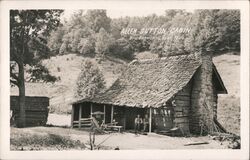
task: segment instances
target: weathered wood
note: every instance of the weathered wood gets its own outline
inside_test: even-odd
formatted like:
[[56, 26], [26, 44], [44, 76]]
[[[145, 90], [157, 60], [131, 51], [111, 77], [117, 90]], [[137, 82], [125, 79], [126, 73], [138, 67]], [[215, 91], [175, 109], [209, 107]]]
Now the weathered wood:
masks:
[[80, 104], [79, 109], [79, 128], [81, 128], [81, 121], [80, 120], [82, 116], [82, 104]]
[[152, 108], [150, 106], [149, 111], [149, 133], [151, 133], [152, 127]]
[[111, 109], [111, 124], [113, 121], [113, 116], [114, 110], [114, 106], [112, 104]]
[[72, 105], [71, 118], [71, 128], [73, 128], [74, 115], [75, 113], [74, 114], [75, 110], [75, 105]]
[[189, 112], [190, 108], [191, 107], [184, 105], [186, 106], [178, 106], [174, 107], [175, 112], [184, 112], [182, 111], [186, 112]]
[[184, 92], [180, 92], [179, 91], [178, 96], [189, 96], [190, 94], [191, 93]]
[[90, 116], [92, 119], [93, 108], [93, 104], [91, 102], [90, 104]]
[[174, 103], [178, 106], [189, 106], [190, 105], [190, 101], [181, 101], [179, 100]]
[[[49, 102], [49, 98], [47, 97], [32, 97], [26, 96], [25, 99], [25, 104], [24, 108], [25, 112], [25, 116], [22, 117], [25, 118], [25, 123], [27, 127], [32, 126], [45, 125], [47, 121], [49, 109], [48, 110]], [[19, 96], [11, 96], [10, 99], [10, 108], [13, 112], [14, 117], [15, 115], [14, 121], [10, 122], [13, 124], [16, 124], [16, 126], [18, 122], [22, 120], [19, 113], [20, 113], [19, 104]]]
[[188, 122], [189, 122], [189, 121], [188, 117], [183, 117], [179, 118], [175, 118], [174, 121], [175, 123]]
[[104, 104], [104, 123], [105, 125], [106, 117], [106, 106]]
[[207, 142], [192, 142], [194, 143], [190, 143], [184, 144], [184, 146], [195, 145], [210, 144]]
[[179, 95], [175, 97], [175, 100], [181, 100], [184, 101], [182, 100], [186, 101], [190, 101], [190, 96], [188, 95]]
[[182, 112], [175, 112], [174, 117], [176, 118], [180, 117], [178, 118], [183, 117], [189, 117], [189, 113], [184, 111], [185, 112], [180, 111]]

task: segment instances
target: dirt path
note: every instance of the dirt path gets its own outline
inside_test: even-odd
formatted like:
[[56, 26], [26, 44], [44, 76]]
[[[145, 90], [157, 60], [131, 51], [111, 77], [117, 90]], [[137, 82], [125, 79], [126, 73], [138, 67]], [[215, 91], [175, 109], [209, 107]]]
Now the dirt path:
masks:
[[[99, 144], [105, 140], [102, 144], [104, 146], [108, 146], [113, 148], [118, 147], [122, 150], [137, 149], [137, 150], [144, 149], [220, 149], [227, 148], [227, 145], [213, 140], [207, 136], [199, 137], [187, 137], [189, 138], [181, 137], [173, 137], [160, 135], [153, 133], [146, 135], [137, 135], [130, 133], [125, 132], [123, 133], [113, 133], [101, 135], [96, 135], [96, 140], [95, 145]], [[16, 128], [11, 128], [11, 134], [15, 136], [15, 133], [23, 133], [28, 132], [34, 134], [55, 134], [67, 137], [69, 137], [74, 140], [78, 140], [84, 143], [89, 144], [89, 132], [80, 130], [66, 128], [52, 127], [33, 127], [31, 128], [18, 129]], [[208, 142], [209, 144], [198, 145], [184, 146], [185, 144], [194, 142]]]
[[68, 115], [64, 114], [60, 115], [61, 114], [51, 114], [51, 112], [48, 116], [48, 118], [47, 125], [62, 126], [68, 126], [68, 128], [71, 124], [71, 116], [69, 113]]

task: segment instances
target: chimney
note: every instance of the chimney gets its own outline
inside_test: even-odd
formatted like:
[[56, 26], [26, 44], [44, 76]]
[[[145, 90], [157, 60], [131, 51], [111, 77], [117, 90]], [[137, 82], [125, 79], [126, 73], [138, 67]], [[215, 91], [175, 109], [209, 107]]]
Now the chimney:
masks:
[[201, 53], [201, 59], [202, 63], [201, 65], [196, 72], [193, 78], [192, 84], [191, 99], [190, 121], [190, 132], [194, 134], [203, 134], [212, 133], [214, 129], [213, 118], [214, 120], [214, 95], [213, 82], [212, 80], [213, 70], [212, 53]]

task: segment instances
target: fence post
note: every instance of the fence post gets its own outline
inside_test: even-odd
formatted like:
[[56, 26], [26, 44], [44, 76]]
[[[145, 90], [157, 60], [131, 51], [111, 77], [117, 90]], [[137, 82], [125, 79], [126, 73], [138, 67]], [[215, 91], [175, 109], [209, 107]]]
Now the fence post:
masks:
[[151, 133], [152, 127], [152, 108], [150, 106], [149, 111], [149, 133]]
[[114, 106], [112, 104], [111, 109], [111, 124], [113, 122], [113, 118]]
[[72, 105], [71, 118], [71, 128], [73, 128], [73, 127], [74, 123], [73, 125], [74, 121], [74, 117], [75, 105]]
[[81, 124], [82, 110], [82, 104], [80, 104], [79, 109], [79, 126], [77, 127], [81, 128]]

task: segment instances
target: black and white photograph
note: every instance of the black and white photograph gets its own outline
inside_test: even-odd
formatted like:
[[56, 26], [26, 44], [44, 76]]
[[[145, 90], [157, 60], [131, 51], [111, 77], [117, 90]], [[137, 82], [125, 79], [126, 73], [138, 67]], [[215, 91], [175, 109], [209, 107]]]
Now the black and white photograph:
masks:
[[[4, 106], [7, 111], [5, 125], [9, 130], [7, 148], [10, 152], [15, 151], [23, 153], [34, 153], [42, 151], [52, 151], [60, 153], [71, 151], [78, 151], [83, 154], [87, 152], [91, 154], [97, 151], [111, 151], [117, 153], [124, 151], [142, 151], [149, 152], [158, 150], [163, 151], [196, 151], [200, 150], [225, 151], [241, 151], [249, 138], [249, 132], [242, 128], [242, 114], [249, 116], [249, 106], [242, 106], [249, 103], [242, 99], [243, 91], [250, 89], [243, 86], [242, 77], [249, 84], [249, 77], [244, 78], [244, 68], [249, 75], [249, 64], [242, 66], [242, 55], [249, 59], [249, 50], [243, 49], [242, 33], [242, 10], [238, 8], [180, 8], [162, 7], [158, 9], [143, 8], [138, 5], [138, 9], [118, 8], [107, 7], [49, 8], [11, 8], [7, 10], [8, 19], [7, 41], [8, 49], [6, 75], [0, 77], [8, 80], [9, 94], [0, 93], [7, 97], [9, 106]], [[248, 91], [244, 96], [249, 96]]]

